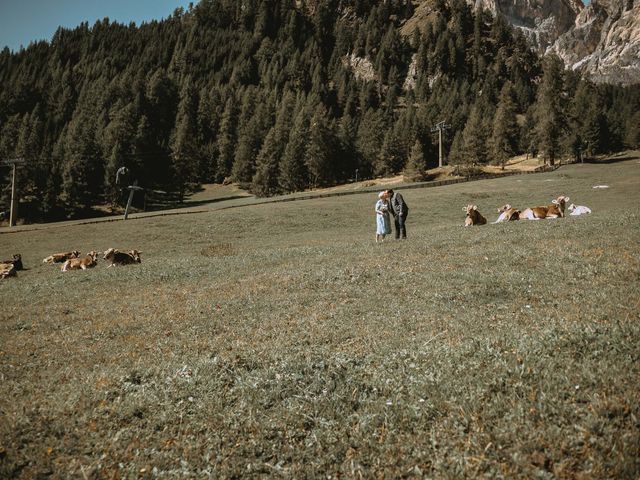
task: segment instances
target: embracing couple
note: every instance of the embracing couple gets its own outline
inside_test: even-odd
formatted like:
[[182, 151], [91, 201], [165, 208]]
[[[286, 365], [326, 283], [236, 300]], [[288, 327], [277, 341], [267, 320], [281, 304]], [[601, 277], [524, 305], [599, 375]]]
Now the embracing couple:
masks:
[[378, 195], [379, 199], [375, 206], [377, 227], [376, 234], [376, 243], [384, 241], [385, 236], [391, 233], [390, 211], [394, 217], [395, 229], [395, 239], [406, 239], [406, 229], [405, 224], [409, 209], [401, 194], [390, 189], [380, 192]]

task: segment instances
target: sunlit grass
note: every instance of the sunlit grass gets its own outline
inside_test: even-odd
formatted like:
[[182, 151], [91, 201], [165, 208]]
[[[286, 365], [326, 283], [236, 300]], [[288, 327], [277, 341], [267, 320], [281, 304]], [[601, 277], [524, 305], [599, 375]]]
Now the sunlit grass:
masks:
[[[572, 165], [553, 172], [402, 192], [410, 206], [407, 242], [374, 243], [374, 194], [260, 205], [196, 214], [77, 226], [0, 235], [0, 250], [7, 257], [20, 251], [27, 270], [0, 282], [0, 411], [0, 474], [7, 477], [215, 476], [349, 477], [634, 478], [640, 469], [639, 399], [640, 241], [637, 208], [640, 198], [640, 164], [635, 160], [607, 165]], [[592, 216], [463, 228], [462, 206], [473, 202], [491, 222], [504, 202], [520, 207], [544, 204], [562, 193], [594, 210]], [[142, 264], [108, 269], [103, 261], [92, 271], [63, 273], [40, 260], [60, 249], [105, 250], [109, 247], [143, 250]]]

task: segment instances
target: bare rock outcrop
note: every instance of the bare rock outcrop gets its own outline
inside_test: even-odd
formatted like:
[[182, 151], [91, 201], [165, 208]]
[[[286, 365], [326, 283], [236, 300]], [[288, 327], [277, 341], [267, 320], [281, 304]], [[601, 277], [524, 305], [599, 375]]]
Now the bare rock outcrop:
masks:
[[494, 15], [499, 14], [503, 15], [508, 22], [522, 31], [528, 39], [531, 45], [542, 53], [555, 42], [558, 38], [572, 27], [578, 14], [583, 10], [584, 6], [580, 0], [475, 0], [475, 7], [491, 11]]
[[372, 62], [367, 57], [360, 57], [353, 53], [350, 55], [345, 55], [342, 59], [343, 66], [344, 65], [351, 68], [357, 78], [366, 81], [371, 81], [376, 79], [376, 73]]
[[565, 63], [567, 67], [588, 73], [594, 81], [601, 82], [627, 84], [640, 82], [640, 0], [594, 0], [577, 17], [573, 27], [560, 37], [548, 51], [557, 54]]
[[[625, 84], [640, 83], [640, 0], [593, 0], [586, 6], [579, 0], [467, 0], [476, 8], [482, 8], [496, 15], [501, 15], [512, 25], [522, 31], [533, 48], [541, 54], [554, 53], [562, 59], [567, 67], [586, 73], [596, 82]], [[421, 28], [438, 14], [433, 9], [434, 0], [424, 0], [417, 5], [414, 16], [405, 23], [401, 30], [403, 34], [410, 35], [415, 28]]]

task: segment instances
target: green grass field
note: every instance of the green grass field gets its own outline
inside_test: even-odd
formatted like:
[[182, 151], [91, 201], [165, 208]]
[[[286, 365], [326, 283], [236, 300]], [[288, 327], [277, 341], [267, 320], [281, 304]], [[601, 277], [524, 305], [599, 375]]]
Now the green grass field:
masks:
[[[617, 163], [568, 165], [554, 172], [464, 183], [445, 187], [402, 190], [410, 209], [407, 241], [374, 244], [376, 194], [254, 205], [194, 214], [51, 228], [0, 235], [0, 253], [5, 259], [20, 251], [27, 269], [0, 283], [0, 477], [5, 478], [340, 478], [638, 478], [640, 471], [640, 156], [632, 154]], [[464, 228], [463, 206], [474, 202], [491, 223], [497, 217], [496, 208], [508, 202], [520, 208], [547, 203], [561, 193], [594, 210], [589, 216]], [[103, 251], [110, 247], [143, 250], [141, 265], [108, 268], [103, 260], [94, 270], [61, 273], [59, 267], [40, 263], [50, 253], [75, 249]]]

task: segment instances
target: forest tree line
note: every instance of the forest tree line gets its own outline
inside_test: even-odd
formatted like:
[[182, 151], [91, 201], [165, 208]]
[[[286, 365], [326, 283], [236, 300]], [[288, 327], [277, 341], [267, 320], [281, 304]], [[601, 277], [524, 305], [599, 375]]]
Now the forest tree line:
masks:
[[[33, 200], [39, 220], [73, 216], [95, 204], [116, 203], [120, 195], [115, 172], [124, 165], [141, 186], [187, 193], [198, 184], [233, 180], [261, 197], [347, 182], [357, 174], [361, 179], [404, 172], [418, 178], [425, 169], [438, 164], [437, 136], [430, 129], [441, 120], [451, 125], [446, 146], [449, 164], [501, 164], [514, 155], [524, 153], [541, 154], [549, 163], [566, 154], [578, 158], [640, 146], [640, 86], [597, 85], [575, 72], [565, 71], [561, 60], [552, 56], [541, 58], [529, 49], [525, 38], [501, 19], [473, 9], [463, 0], [434, 0], [434, 13], [424, 28], [404, 37], [399, 29], [414, 12], [411, 0], [241, 0], [203, 0], [186, 11], [179, 9], [167, 19], [137, 25], [123, 25], [105, 20], [71, 29], [59, 28], [50, 42], [37, 42], [15, 53], [5, 48], [0, 54], [0, 159], [23, 158], [18, 187], [23, 202]], [[10, 169], [0, 168], [0, 210], [8, 207]], [[345, 60], [352, 56], [370, 61], [374, 75], [364, 78]]]

